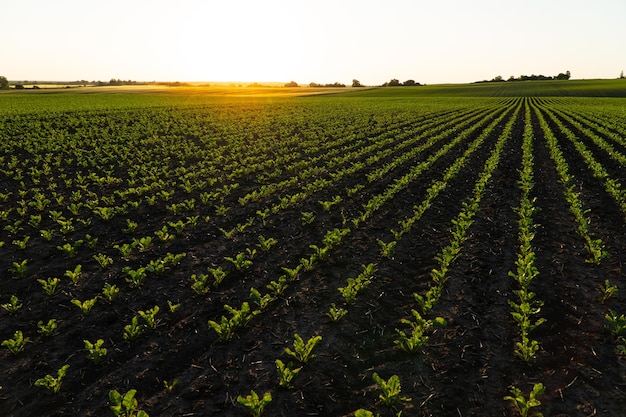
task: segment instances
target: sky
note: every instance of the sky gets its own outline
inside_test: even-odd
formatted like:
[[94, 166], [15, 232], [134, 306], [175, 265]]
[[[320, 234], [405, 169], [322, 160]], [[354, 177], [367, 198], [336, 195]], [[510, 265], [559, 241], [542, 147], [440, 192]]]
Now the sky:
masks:
[[536, 74], [553, 75], [570, 70], [573, 79], [617, 78], [626, 67], [626, 0], [614, 0], [313, 0], [0, 0], [0, 74], [11, 80], [108, 81], [113, 78], [147, 81], [213, 81], [325, 83], [340, 82], [350, 84], [355, 78], [365, 85], [378, 85], [395, 78], [402, 82], [411, 79], [425, 84], [462, 83], [494, 78]]

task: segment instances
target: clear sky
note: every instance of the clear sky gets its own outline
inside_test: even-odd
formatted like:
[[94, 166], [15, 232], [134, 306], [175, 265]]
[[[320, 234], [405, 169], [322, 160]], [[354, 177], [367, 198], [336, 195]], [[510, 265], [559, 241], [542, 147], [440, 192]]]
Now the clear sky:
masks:
[[430, 84], [472, 82], [500, 75], [504, 77], [536, 74], [553, 75], [570, 70], [573, 78], [617, 78], [626, 67], [626, 0], [276, 0], [0, 0], [0, 74], [11, 80], [108, 80], [114, 78], [150, 81], [295, 81], [301, 84], [342, 82], [348, 84], [355, 78], [367, 85], [377, 85], [394, 78]]

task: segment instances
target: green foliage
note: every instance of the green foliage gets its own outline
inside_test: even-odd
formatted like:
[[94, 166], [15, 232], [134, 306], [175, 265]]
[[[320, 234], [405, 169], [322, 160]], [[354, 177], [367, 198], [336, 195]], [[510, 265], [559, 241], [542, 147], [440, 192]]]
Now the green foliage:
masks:
[[52, 296], [56, 291], [57, 286], [60, 281], [60, 279], [55, 277], [56, 278], [48, 278], [47, 280], [41, 279], [36, 280], [40, 283], [45, 294]]
[[37, 379], [34, 384], [35, 386], [47, 388], [49, 392], [55, 394], [59, 392], [62, 384], [62, 381], [66, 375], [67, 370], [71, 366], [66, 364], [60, 368], [57, 372], [57, 376], [56, 378], [51, 375], [47, 375], [43, 378]]
[[410, 398], [401, 396], [401, 386], [399, 377], [397, 375], [393, 375], [386, 381], [380, 377], [377, 373], [373, 373], [372, 377], [379, 387], [382, 392], [379, 396], [379, 398], [386, 406], [391, 407], [395, 405], [399, 402], [408, 402], [412, 400]]
[[265, 408], [272, 400], [272, 395], [268, 392], [264, 393], [263, 397], [259, 397], [257, 393], [252, 390], [250, 394], [243, 398], [240, 394], [237, 398], [237, 402], [242, 405], [248, 408], [251, 413], [253, 417], [260, 417], [262, 414]]
[[107, 349], [103, 347], [104, 341], [103, 339], [98, 339], [96, 342], [92, 343], [88, 340], [84, 340], [85, 349], [87, 350], [87, 358], [97, 365], [101, 360], [103, 358], [107, 355]]
[[537, 412], [532, 412], [532, 408], [538, 407], [541, 403], [537, 398], [545, 392], [545, 388], [542, 383], [535, 383], [529, 395], [528, 399], [525, 398], [521, 390], [514, 386], [510, 388], [511, 395], [504, 396], [504, 400], [512, 402], [521, 417], [542, 417], [544, 414]]
[[0, 345], [7, 348], [12, 354], [16, 354], [20, 352], [25, 348], [26, 344], [30, 339], [28, 337], [24, 337], [23, 333], [20, 331], [15, 331], [13, 338], [9, 339], [3, 340]]
[[109, 391], [110, 409], [116, 417], [149, 417], [145, 411], [137, 409], [138, 402], [135, 397], [137, 391], [135, 389], [131, 389], [124, 394], [122, 394], [116, 390]]
[[299, 373], [302, 368], [294, 368], [294, 364], [290, 362], [286, 365], [279, 359], [275, 361], [279, 378], [279, 385], [284, 388], [291, 388], [291, 382], [294, 377]]
[[23, 303], [21, 303], [16, 295], [12, 295], [8, 303], [4, 303], [0, 306], [4, 309], [11, 314], [15, 314], [19, 309], [23, 307]]
[[311, 338], [306, 342], [297, 334], [294, 334], [293, 350], [289, 348], [284, 349], [285, 353], [294, 358], [303, 364], [306, 363], [315, 356], [312, 352], [315, 347], [322, 339], [322, 337], [318, 335]]
[[617, 285], [613, 285], [607, 278], [604, 283], [604, 285], [600, 285], [599, 284], [598, 289], [600, 293], [600, 302], [603, 304], [614, 295], [618, 292], [618, 288]]
[[44, 336], [51, 336], [57, 328], [57, 324], [55, 319], [51, 319], [46, 323], [44, 323], [44, 322], [40, 320], [37, 325], [38, 327], [38, 333], [42, 334]]
[[81, 302], [81, 301], [77, 299], [73, 299], [72, 298], [71, 303], [79, 307], [85, 316], [89, 314], [96, 303], [98, 299], [98, 297], [93, 297], [95, 298], [84, 300], [86, 301]]
[[345, 316], [348, 312], [349, 311], [343, 308], [336, 307], [335, 303], [332, 303], [331, 306], [326, 314], [326, 316], [328, 316], [332, 322], [336, 322], [338, 321]]

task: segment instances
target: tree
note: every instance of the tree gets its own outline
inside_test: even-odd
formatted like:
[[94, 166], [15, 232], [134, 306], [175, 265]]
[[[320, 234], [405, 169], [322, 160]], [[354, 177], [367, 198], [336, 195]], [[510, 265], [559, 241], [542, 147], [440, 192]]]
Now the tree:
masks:
[[299, 85], [294, 81], [290, 81], [290, 82], [285, 84], [284, 86], [287, 87], [299, 87]]
[[390, 81], [384, 84], [383, 85], [383, 86], [387, 86], [391, 87], [395, 86], [399, 86], [401, 85], [398, 79], [391, 79]]
[[7, 89], [9, 88], [9, 84], [8, 79], [4, 76], [0, 76], [0, 89]]
[[618, 78], [623, 79], [625, 78], [623, 69], [620, 74], [620, 77]]
[[353, 79], [352, 82], [352, 87], [362, 87], [362, 85], [359, 80], [355, 79]]

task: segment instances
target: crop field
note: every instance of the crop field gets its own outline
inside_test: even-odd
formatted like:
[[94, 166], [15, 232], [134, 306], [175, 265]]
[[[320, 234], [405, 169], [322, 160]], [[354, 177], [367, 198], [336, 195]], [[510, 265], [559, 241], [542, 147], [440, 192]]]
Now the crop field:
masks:
[[626, 287], [622, 267], [626, 262], [626, 107], [622, 98], [556, 96], [460, 97], [411, 96], [404, 90], [380, 90], [312, 97], [227, 97], [166, 95], [5, 94], [0, 101], [0, 416], [399, 416], [588, 416], [622, 416], [626, 398]]

